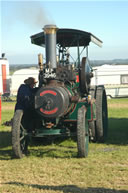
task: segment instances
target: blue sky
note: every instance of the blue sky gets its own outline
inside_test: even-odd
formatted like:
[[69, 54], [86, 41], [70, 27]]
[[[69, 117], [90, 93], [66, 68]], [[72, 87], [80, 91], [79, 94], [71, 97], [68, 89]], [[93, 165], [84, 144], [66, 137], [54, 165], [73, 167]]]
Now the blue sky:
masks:
[[90, 32], [96, 36], [103, 41], [103, 46], [101, 49], [92, 43], [90, 44], [89, 53], [89, 59], [113, 59], [120, 58], [124, 59], [128, 58], [128, 1], [65, 1], [13, 1], [9, 0], [7, 1], [0, 1], [0, 8], [0, 23], [1, 27], [0, 36], [0, 47], [1, 45], [0, 53], [5, 52], [8, 59], [11, 64], [33, 64], [37, 63], [37, 57], [38, 53], [43, 53], [45, 56], [44, 49], [35, 45], [31, 44], [30, 37], [32, 35], [41, 32], [44, 25], [53, 23], [57, 25], [58, 28], [71, 28], [83, 30]]

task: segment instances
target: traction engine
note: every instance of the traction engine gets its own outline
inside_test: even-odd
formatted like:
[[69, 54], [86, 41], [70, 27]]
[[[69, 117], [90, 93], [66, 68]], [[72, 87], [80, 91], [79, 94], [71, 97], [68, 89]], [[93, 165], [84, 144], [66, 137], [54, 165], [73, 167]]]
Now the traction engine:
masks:
[[[38, 55], [39, 71], [39, 85], [33, 100], [34, 115], [29, 123], [29, 128], [31, 124], [32, 132], [28, 134], [27, 129], [26, 119], [23, 111], [17, 110], [14, 115], [12, 130], [12, 140], [13, 150], [17, 158], [21, 158], [26, 153], [28, 144], [28, 137], [36, 137], [63, 136], [76, 136], [77, 140], [78, 157], [86, 157], [88, 154], [88, 148], [89, 140], [97, 142], [102, 142], [105, 140], [107, 132], [107, 100], [104, 86], [103, 85], [91, 87], [91, 79], [93, 76], [93, 72], [88, 59], [88, 46], [90, 42], [92, 42], [101, 47], [103, 41], [100, 40], [91, 33], [79, 30], [71, 29], [59, 29], [54, 25], [46, 25], [43, 32], [31, 36], [31, 43], [45, 47], [46, 62], [43, 64], [43, 58], [41, 54]], [[76, 60], [74, 60], [69, 51], [71, 47], [73, 53], [76, 48], [77, 50]], [[86, 50], [86, 56], [82, 56], [84, 50]]]

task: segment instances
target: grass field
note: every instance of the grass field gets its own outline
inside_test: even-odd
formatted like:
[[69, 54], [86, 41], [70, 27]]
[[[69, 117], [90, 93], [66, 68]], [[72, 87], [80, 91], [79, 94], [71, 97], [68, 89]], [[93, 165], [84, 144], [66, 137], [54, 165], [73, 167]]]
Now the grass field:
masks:
[[[81, 192], [86, 193], [128, 193], [128, 99], [109, 99], [108, 103], [109, 125], [108, 136], [105, 144], [91, 143], [89, 145], [89, 154], [87, 158], [77, 158], [77, 152], [76, 143], [70, 139], [63, 141], [54, 142], [49, 145], [42, 145], [41, 142], [31, 143], [28, 156], [21, 159], [14, 159], [11, 147], [11, 127], [1, 125], [0, 130], [0, 193], [63, 193], [77, 193]], [[11, 119], [14, 111], [14, 103], [8, 103], [2, 103], [2, 123]]]

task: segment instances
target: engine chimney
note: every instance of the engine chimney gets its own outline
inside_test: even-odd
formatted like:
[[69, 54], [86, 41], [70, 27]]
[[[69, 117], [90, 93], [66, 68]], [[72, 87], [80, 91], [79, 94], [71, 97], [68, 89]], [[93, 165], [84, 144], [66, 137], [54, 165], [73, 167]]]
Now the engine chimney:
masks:
[[53, 68], [57, 68], [56, 55], [56, 33], [57, 29], [58, 29], [56, 25], [46, 25], [44, 26], [45, 40], [46, 56], [46, 64], [50, 66], [49, 67]]

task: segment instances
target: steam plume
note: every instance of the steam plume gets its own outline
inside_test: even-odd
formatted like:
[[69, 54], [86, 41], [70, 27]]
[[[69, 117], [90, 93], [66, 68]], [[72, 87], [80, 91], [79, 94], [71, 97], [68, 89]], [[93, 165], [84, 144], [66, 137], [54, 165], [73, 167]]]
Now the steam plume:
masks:
[[19, 9], [18, 11], [19, 17], [21, 20], [34, 27], [42, 28], [43, 26], [47, 24], [52, 23], [54, 24], [55, 23], [51, 17], [49, 17], [49, 13], [46, 14], [46, 10], [44, 8], [42, 3], [38, 1], [29, 1], [27, 2], [23, 2], [19, 3]]
[[[49, 24], [55, 24], [55, 23], [50, 15], [43, 6], [43, 2], [39, 1], [7, 1], [9, 2], [5, 3], [5, 7], [8, 7], [9, 11], [8, 16], [8, 23], [14, 25], [15, 25], [15, 22], [21, 22], [25, 24], [30, 28], [36, 28], [41, 29], [44, 25]], [[13, 21], [9, 18], [12, 18], [11, 13], [12, 15], [12, 12], [15, 17], [14, 19], [13, 17]]]

